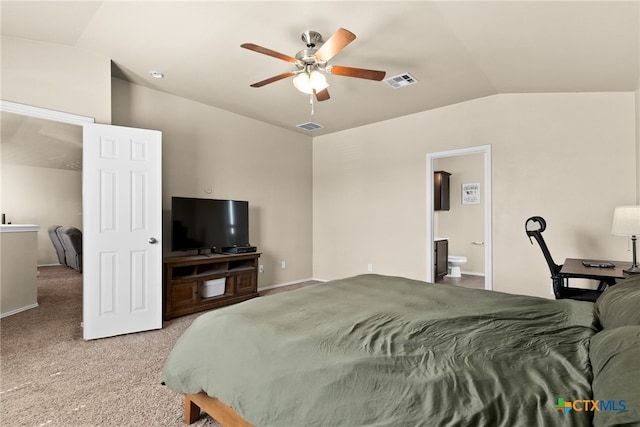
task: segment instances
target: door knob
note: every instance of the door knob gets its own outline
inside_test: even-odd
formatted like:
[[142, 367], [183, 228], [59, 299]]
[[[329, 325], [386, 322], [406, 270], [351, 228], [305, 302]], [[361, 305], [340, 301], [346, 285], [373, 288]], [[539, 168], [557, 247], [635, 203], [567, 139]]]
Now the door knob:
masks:
[[152, 237], [151, 237], [148, 242], [151, 244], [154, 244], [158, 242], [158, 240], [156, 238]]

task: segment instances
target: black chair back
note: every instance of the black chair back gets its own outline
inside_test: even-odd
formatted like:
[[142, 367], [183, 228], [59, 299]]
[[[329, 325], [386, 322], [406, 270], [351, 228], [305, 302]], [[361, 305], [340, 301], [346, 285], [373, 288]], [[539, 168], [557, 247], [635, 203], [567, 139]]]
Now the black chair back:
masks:
[[525, 223], [525, 227], [526, 233], [530, 240], [533, 246], [532, 236], [537, 241], [542, 251], [551, 273], [552, 277], [559, 275], [562, 266], [555, 263], [542, 235], [546, 228], [546, 221], [541, 216], [534, 216], [527, 219]]

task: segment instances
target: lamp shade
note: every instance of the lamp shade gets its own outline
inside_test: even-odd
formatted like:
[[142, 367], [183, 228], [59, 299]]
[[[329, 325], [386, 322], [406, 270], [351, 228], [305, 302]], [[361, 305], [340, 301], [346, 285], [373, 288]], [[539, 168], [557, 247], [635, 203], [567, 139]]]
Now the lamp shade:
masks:
[[615, 208], [611, 233], [615, 235], [632, 236], [636, 236], [640, 235], [640, 206], [636, 205], [631, 206], [620, 206]]

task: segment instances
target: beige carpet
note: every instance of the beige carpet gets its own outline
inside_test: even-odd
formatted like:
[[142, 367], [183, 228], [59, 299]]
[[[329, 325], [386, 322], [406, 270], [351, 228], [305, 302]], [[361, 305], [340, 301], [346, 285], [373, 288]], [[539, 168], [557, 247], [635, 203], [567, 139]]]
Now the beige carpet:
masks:
[[[25, 426], [183, 426], [183, 398], [160, 384], [161, 371], [165, 360], [177, 339], [200, 313], [173, 319], [162, 324], [164, 329], [92, 341], [83, 341], [80, 324], [82, 315], [82, 279], [80, 274], [67, 267], [41, 267], [38, 282], [38, 307], [0, 320], [0, 425], [4, 427]], [[194, 426], [221, 426], [217, 422], [203, 413]], [[261, 296], [280, 292], [311, 283], [312, 282], [261, 292]]]

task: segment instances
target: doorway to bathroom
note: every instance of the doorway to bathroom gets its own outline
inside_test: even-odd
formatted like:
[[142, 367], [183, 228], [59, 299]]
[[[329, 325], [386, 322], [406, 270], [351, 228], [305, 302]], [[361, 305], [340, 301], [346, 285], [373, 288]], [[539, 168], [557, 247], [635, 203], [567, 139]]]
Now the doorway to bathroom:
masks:
[[[454, 277], [450, 270], [441, 282], [459, 284], [462, 280], [472, 283], [484, 282], [479, 287], [492, 290], [491, 172], [491, 145], [479, 146], [427, 154], [427, 281], [434, 282], [436, 277], [437, 247], [442, 248], [442, 241], [446, 240], [447, 253], [464, 261], [457, 267], [461, 270], [462, 278]], [[439, 171], [449, 172], [449, 210], [436, 210], [434, 192], [434, 173]]]

